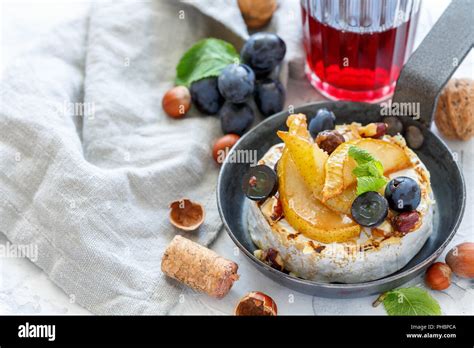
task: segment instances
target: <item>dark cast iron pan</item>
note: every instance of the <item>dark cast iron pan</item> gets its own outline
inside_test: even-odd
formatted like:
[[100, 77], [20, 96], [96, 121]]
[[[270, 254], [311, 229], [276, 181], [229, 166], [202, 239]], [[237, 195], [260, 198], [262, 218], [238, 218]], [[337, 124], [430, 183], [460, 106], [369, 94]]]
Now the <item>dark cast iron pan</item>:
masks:
[[[351, 102], [318, 102], [296, 108], [293, 113], [304, 113], [310, 118], [321, 108], [327, 108], [333, 111], [337, 118], [337, 123], [359, 122], [364, 124], [383, 120], [395, 129], [409, 137], [408, 132], [422, 132], [424, 139], [423, 144], [411, 147], [418, 147], [415, 151], [431, 173], [431, 182], [436, 201], [433, 233], [421, 250], [404, 268], [391, 275], [369, 282], [349, 284], [316, 282], [293, 277], [270, 267], [254, 257], [253, 252], [256, 248], [250, 237], [247, 225], [247, 210], [249, 201], [242, 192], [241, 185], [243, 175], [247, 170], [250, 164], [224, 162], [218, 179], [217, 196], [220, 215], [231, 238], [244, 254], [248, 256], [257, 269], [275, 281], [297, 291], [317, 296], [332, 297], [358, 297], [378, 293], [400, 286], [422, 272], [440, 255], [454, 235], [461, 221], [465, 205], [465, 185], [459, 165], [444, 142], [431, 132], [429, 128], [439, 92], [456, 69], [456, 62], [460, 63], [473, 45], [473, 32], [471, 12], [474, 5], [473, 0], [453, 0], [453, 1], [419, 47], [412, 55], [401, 72], [393, 99], [394, 102], [414, 102], [420, 104], [421, 118], [416, 120], [412, 117], [383, 117], [380, 105]], [[246, 150], [256, 150], [259, 158], [273, 145], [282, 141], [276, 135], [276, 130], [287, 130], [285, 123], [289, 113], [281, 112], [263, 121], [241, 138], [231, 151]]]

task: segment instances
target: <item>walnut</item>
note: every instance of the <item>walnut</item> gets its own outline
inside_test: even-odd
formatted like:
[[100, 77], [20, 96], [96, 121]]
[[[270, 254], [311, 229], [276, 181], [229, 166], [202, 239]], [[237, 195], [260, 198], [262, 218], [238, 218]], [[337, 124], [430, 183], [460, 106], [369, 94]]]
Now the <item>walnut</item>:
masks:
[[271, 19], [273, 14], [277, 7], [277, 0], [238, 0], [238, 4], [243, 17], [246, 24], [249, 29], [257, 29], [262, 27], [266, 25]]
[[435, 122], [440, 132], [447, 138], [451, 139], [468, 140], [474, 135], [474, 80], [466, 78], [462, 79], [451, 79], [440, 94], [435, 115]]

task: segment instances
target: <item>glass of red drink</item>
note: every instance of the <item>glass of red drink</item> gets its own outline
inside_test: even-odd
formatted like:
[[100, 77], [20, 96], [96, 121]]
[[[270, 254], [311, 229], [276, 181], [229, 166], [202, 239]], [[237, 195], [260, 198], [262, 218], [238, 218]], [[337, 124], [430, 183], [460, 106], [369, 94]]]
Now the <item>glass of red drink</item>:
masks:
[[303, 41], [306, 54], [306, 71], [311, 84], [325, 96], [334, 100], [346, 100], [366, 102], [379, 102], [392, 96], [399, 73], [412, 50], [420, 4], [420, 0], [301, 0], [303, 31]]

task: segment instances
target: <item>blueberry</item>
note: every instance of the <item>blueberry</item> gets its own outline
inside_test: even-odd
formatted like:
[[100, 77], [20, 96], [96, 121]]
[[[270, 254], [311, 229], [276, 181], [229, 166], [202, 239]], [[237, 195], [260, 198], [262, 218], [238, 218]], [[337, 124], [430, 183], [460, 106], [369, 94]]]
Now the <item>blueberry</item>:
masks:
[[219, 110], [224, 102], [223, 98], [220, 94], [217, 85], [217, 77], [210, 77], [193, 82], [190, 87], [191, 97], [193, 103], [199, 111], [205, 114], [212, 115], [216, 114]]
[[286, 53], [286, 44], [277, 34], [261, 32], [252, 35], [246, 42], [241, 51], [241, 58], [244, 63], [250, 66], [258, 77], [267, 76], [283, 59]]
[[309, 124], [309, 130], [313, 138], [315, 138], [319, 132], [326, 130], [331, 130], [335, 128], [335, 122], [336, 118], [333, 112], [325, 108], [321, 108], [323, 109], [319, 109], [315, 117], [312, 118]]
[[249, 129], [253, 122], [255, 117], [252, 108], [247, 104], [234, 104], [229, 102], [225, 102], [219, 112], [219, 116], [221, 121], [221, 125], [223, 133], [227, 134], [231, 133], [239, 135], [239, 136], [246, 132]]
[[223, 69], [218, 79], [218, 89], [222, 96], [228, 101], [235, 103], [243, 103], [253, 94], [255, 86], [255, 74], [248, 66], [241, 64], [230, 64]]
[[265, 199], [270, 196], [274, 195], [278, 189], [278, 180], [275, 171], [271, 168], [265, 165], [258, 165], [250, 168], [244, 175], [242, 181], [242, 188], [244, 193], [248, 198], [252, 200], [259, 201]]
[[377, 192], [373, 191], [369, 191], [362, 194], [357, 197], [354, 201], [351, 208], [351, 213], [353, 218], [356, 222], [362, 226], [368, 227], [372, 227], [376, 226], [380, 224], [384, 221], [388, 214], [388, 203], [386, 199], [381, 195]]
[[416, 209], [420, 203], [421, 199], [421, 191], [419, 186], [417, 182], [411, 178], [403, 176], [399, 176], [391, 180], [387, 185], [385, 189], [385, 196], [388, 201], [390, 208], [398, 212], [412, 211]]
[[258, 108], [264, 117], [267, 117], [281, 111], [283, 109], [285, 97], [285, 91], [283, 86], [278, 80], [274, 80], [266, 78], [257, 82], [255, 90], [255, 101]]

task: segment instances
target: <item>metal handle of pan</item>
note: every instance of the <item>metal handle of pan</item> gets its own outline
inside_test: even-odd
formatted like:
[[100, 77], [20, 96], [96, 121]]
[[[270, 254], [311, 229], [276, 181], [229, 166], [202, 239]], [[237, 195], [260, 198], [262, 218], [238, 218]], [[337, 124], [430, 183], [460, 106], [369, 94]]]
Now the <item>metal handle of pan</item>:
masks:
[[[392, 106], [404, 103], [419, 103], [419, 121], [429, 129], [436, 106], [439, 93], [468, 53], [474, 44], [474, 0], [453, 0], [425, 38], [404, 66], [398, 79], [392, 102]], [[403, 117], [385, 118], [392, 123], [394, 129], [402, 130]]]

